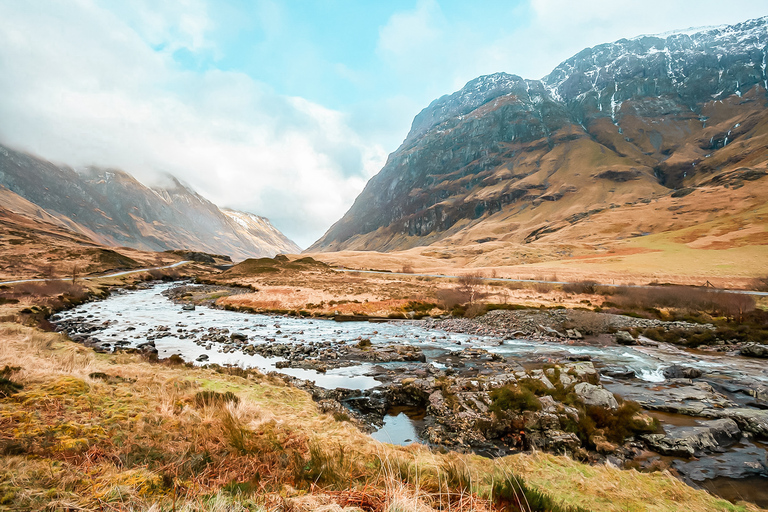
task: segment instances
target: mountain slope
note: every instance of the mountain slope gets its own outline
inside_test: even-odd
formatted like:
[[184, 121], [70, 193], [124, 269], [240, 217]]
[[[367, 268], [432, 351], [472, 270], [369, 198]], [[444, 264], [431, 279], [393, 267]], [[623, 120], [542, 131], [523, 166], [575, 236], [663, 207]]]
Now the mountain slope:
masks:
[[274, 253], [297, 254], [301, 252], [301, 248], [272, 225], [268, 218], [265, 217], [226, 208], [221, 208], [221, 211], [242, 228], [246, 233], [259, 240], [262, 248], [267, 249]]
[[105, 245], [133, 247], [139, 249], [157, 251], [172, 249], [189, 249], [228, 255], [237, 260], [251, 257], [272, 256], [280, 252], [296, 252], [296, 246], [269, 224], [260, 231], [246, 228], [205, 198], [187, 188], [174, 178], [169, 188], [148, 188], [126, 173], [119, 170], [92, 168], [80, 173], [68, 167], [55, 165], [31, 155], [0, 146], [0, 185], [38, 206], [57, 219], [57, 223]]
[[[529, 80], [503, 73], [477, 78], [454, 94], [440, 98], [417, 115], [403, 144], [391, 155], [381, 172], [371, 179], [350, 210], [308, 251], [365, 250], [397, 250], [433, 244], [461, 245], [499, 241], [523, 244], [598, 245], [620, 238], [684, 228], [724, 214], [709, 211], [705, 189], [730, 198], [744, 181], [765, 201], [765, 172], [768, 159], [768, 113], [766, 109], [768, 17], [732, 26], [660, 36], [644, 36], [588, 48], [563, 63], [541, 80]], [[678, 199], [690, 193], [686, 207], [669, 219]], [[631, 208], [632, 212], [617, 219], [607, 213]], [[605, 223], [596, 231], [595, 222], [604, 219]]]

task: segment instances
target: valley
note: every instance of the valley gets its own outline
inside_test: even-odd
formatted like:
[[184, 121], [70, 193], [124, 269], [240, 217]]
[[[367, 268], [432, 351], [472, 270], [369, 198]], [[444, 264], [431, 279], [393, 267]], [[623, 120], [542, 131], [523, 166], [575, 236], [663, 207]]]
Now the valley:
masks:
[[[405, 139], [377, 173], [363, 174], [375, 159], [338, 122], [347, 116], [299, 97], [259, 103], [259, 115], [292, 118], [280, 130], [247, 132], [241, 87], [205, 98], [205, 107], [244, 111], [235, 126], [216, 118], [205, 124], [225, 131], [226, 150], [212, 158], [187, 140], [177, 158], [205, 177], [235, 185], [227, 204], [262, 205], [284, 222], [302, 214], [309, 226], [324, 207], [362, 188], [350, 209], [304, 251], [261, 214], [220, 206], [158, 167], [155, 186], [111, 165], [70, 166], [0, 143], [0, 510], [428, 512], [436, 510], [506, 512], [685, 511], [757, 512], [768, 509], [768, 81], [768, 16], [730, 25], [623, 39], [583, 49], [535, 81], [504, 72], [479, 76], [418, 112]], [[293, 123], [312, 125], [311, 139], [302, 139]], [[187, 65], [174, 48], [174, 66]]]

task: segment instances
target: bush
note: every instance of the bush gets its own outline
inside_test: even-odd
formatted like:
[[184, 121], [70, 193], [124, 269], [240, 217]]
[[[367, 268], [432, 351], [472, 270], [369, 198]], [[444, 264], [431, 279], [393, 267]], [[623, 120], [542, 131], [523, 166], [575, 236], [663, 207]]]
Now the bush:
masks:
[[595, 312], [584, 310], [573, 310], [568, 313], [568, 321], [562, 326], [566, 329], [575, 329], [579, 331], [583, 334], [598, 334], [606, 331], [607, 323], [606, 316]]
[[655, 432], [658, 428], [658, 420], [656, 420], [650, 425], [636, 419], [641, 410], [640, 404], [627, 400], [622, 403], [618, 409], [614, 410], [593, 406], [587, 407], [586, 411], [587, 415], [592, 421], [597, 429], [603, 429], [608, 440], [615, 443], [621, 443], [627, 438], [636, 434], [651, 433]]
[[595, 406], [586, 406], [578, 403], [579, 415], [578, 421], [564, 425], [565, 430], [576, 434], [584, 444], [590, 443], [590, 439], [593, 434], [603, 434], [608, 441], [618, 444], [623, 443], [628, 437], [655, 432], [659, 430], [659, 422], [654, 418], [650, 424], [638, 419], [641, 408], [639, 404], [625, 399], [616, 410]]
[[491, 390], [490, 397], [492, 402], [489, 408], [494, 413], [501, 414], [509, 410], [518, 412], [529, 411], [536, 411], [541, 410], [541, 405], [534, 392], [525, 387], [512, 385], [507, 385]]
[[564, 292], [568, 293], [581, 294], [593, 294], [597, 293], [597, 289], [598, 283], [594, 281], [588, 280], [585, 280], [577, 282], [564, 284], [562, 287]]
[[768, 290], [768, 276], [763, 276], [754, 279], [751, 286], [752, 290], [767, 292]]
[[705, 312], [709, 313], [713, 316], [728, 316], [739, 322], [743, 321], [749, 313], [755, 310], [755, 302], [753, 297], [745, 294], [725, 292], [703, 288], [679, 286], [655, 286], [646, 288], [618, 287], [612, 291], [611, 301], [603, 304], [623, 309], [659, 313], [659, 308], [671, 308], [679, 312], [679, 316], [698, 321], [700, 313]]
[[487, 310], [485, 305], [480, 303], [471, 303], [466, 309], [464, 316], [467, 318], [474, 318], [481, 315], [485, 314]]
[[439, 289], [436, 294], [437, 299], [445, 310], [449, 310], [453, 309], [457, 306], [465, 303], [469, 301], [469, 296], [463, 291], [456, 289]]
[[480, 288], [483, 284], [483, 276], [478, 272], [475, 272], [463, 275], [458, 278], [458, 289], [464, 293], [469, 297], [469, 302], [472, 303], [476, 300], [482, 298], [485, 294], [481, 292]]

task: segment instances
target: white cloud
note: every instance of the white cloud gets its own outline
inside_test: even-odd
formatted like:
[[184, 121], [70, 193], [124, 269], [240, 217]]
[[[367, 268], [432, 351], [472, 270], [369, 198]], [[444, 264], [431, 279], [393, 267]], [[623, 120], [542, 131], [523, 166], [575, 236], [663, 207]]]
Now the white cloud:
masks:
[[[207, 23], [203, 11], [193, 9], [176, 25], [168, 21], [176, 14], [153, 11], [147, 2], [133, 3], [144, 33], [139, 33], [121, 18], [94, 3], [83, 0], [73, 4], [52, 3], [44, 9], [29, 9], [26, 3], [0, 3], [0, 133], [0, 141], [27, 149], [52, 160], [77, 166], [95, 164], [122, 168], [148, 183], [160, 172], [175, 174], [218, 205], [235, 207], [267, 216], [298, 243], [306, 247], [345, 212], [368, 178], [382, 166], [385, 156], [379, 146], [364, 141], [349, 129], [344, 115], [302, 99], [282, 96], [244, 74], [212, 70], [200, 74], [181, 70], [170, 55], [175, 48], [212, 49], [205, 37]], [[162, 52], [152, 49], [155, 44], [164, 45]]]
[[[204, 0], [161, 2], [154, 0], [75, 0], [67, 1], [0, 1], [0, 142], [23, 147], [52, 160], [78, 165], [117, 166], [149, 182], [162, 172], [173, 173], [214, 202], [268, 216], [300, 245], [309, 245], [349, 208], [367, 179], [379, 170], [387, 157], [381, 146], [391, 149], [404, 138], [414, 115], [438, 96], [451, 93], [478, 75], [501, 71], [539, 79], [560, 62], [586, 47], [621, 38], [693, 26], [736, 22], [768, 13], [765, 1], [741, 2], [738, 9], [722, 9], [719, 1], [532, 0], [528, 3], [466, 8], [461, 16], [437, 0], [419, 0], [413, 8], [392, 14], [380, 27], [375, 53], [359, 66], [326, 58], [321, 45], [296, 33], [289, 8], [274, 0], [251, 2], [248, 19], [240, 19], [238, 8]], [[258, 28], [259, 39], [251, 42], [258, 65], [279, 62], [280, 83], [309, 84], [336, 76], [373, 93], [367, 98], [334, 110], [302, 98], [287, 96], [239, 71], [190, 71], [174, 59], [181, 53], [215, 66], [222, 54], [214, 35], [237, 23]], [[225, 15], [211, 20], [215, 9], [230, 9]], [[320, 73], [329, 62], [335, 73]], [[334, 90], [336, 83], [323, 83], [324, 88]], [[293, 51], [281, 53], [287, 43]]]

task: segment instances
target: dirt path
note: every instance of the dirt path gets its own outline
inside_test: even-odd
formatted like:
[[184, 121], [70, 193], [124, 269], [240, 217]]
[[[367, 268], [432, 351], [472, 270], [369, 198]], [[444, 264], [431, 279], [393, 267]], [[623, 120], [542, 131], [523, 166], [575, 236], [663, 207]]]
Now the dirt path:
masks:
[[[94, 276], [88, 276], [78, 277], [78, 279], [90, 280], [93, 279], [118, 277], [125, 275], [153, 270], [160, 270], [178, 267], [184, 264], [191, 263], [191, 261], [185, 260], [166, 266], [145, 268], [119, 272], [111, 274]], [[71, 280], [71, 276], [66, 278], [43, 278], [7, 281], [0, 282], [0, 285], [14, 284], [32, 282], [59, 281], [66, 281]]]

